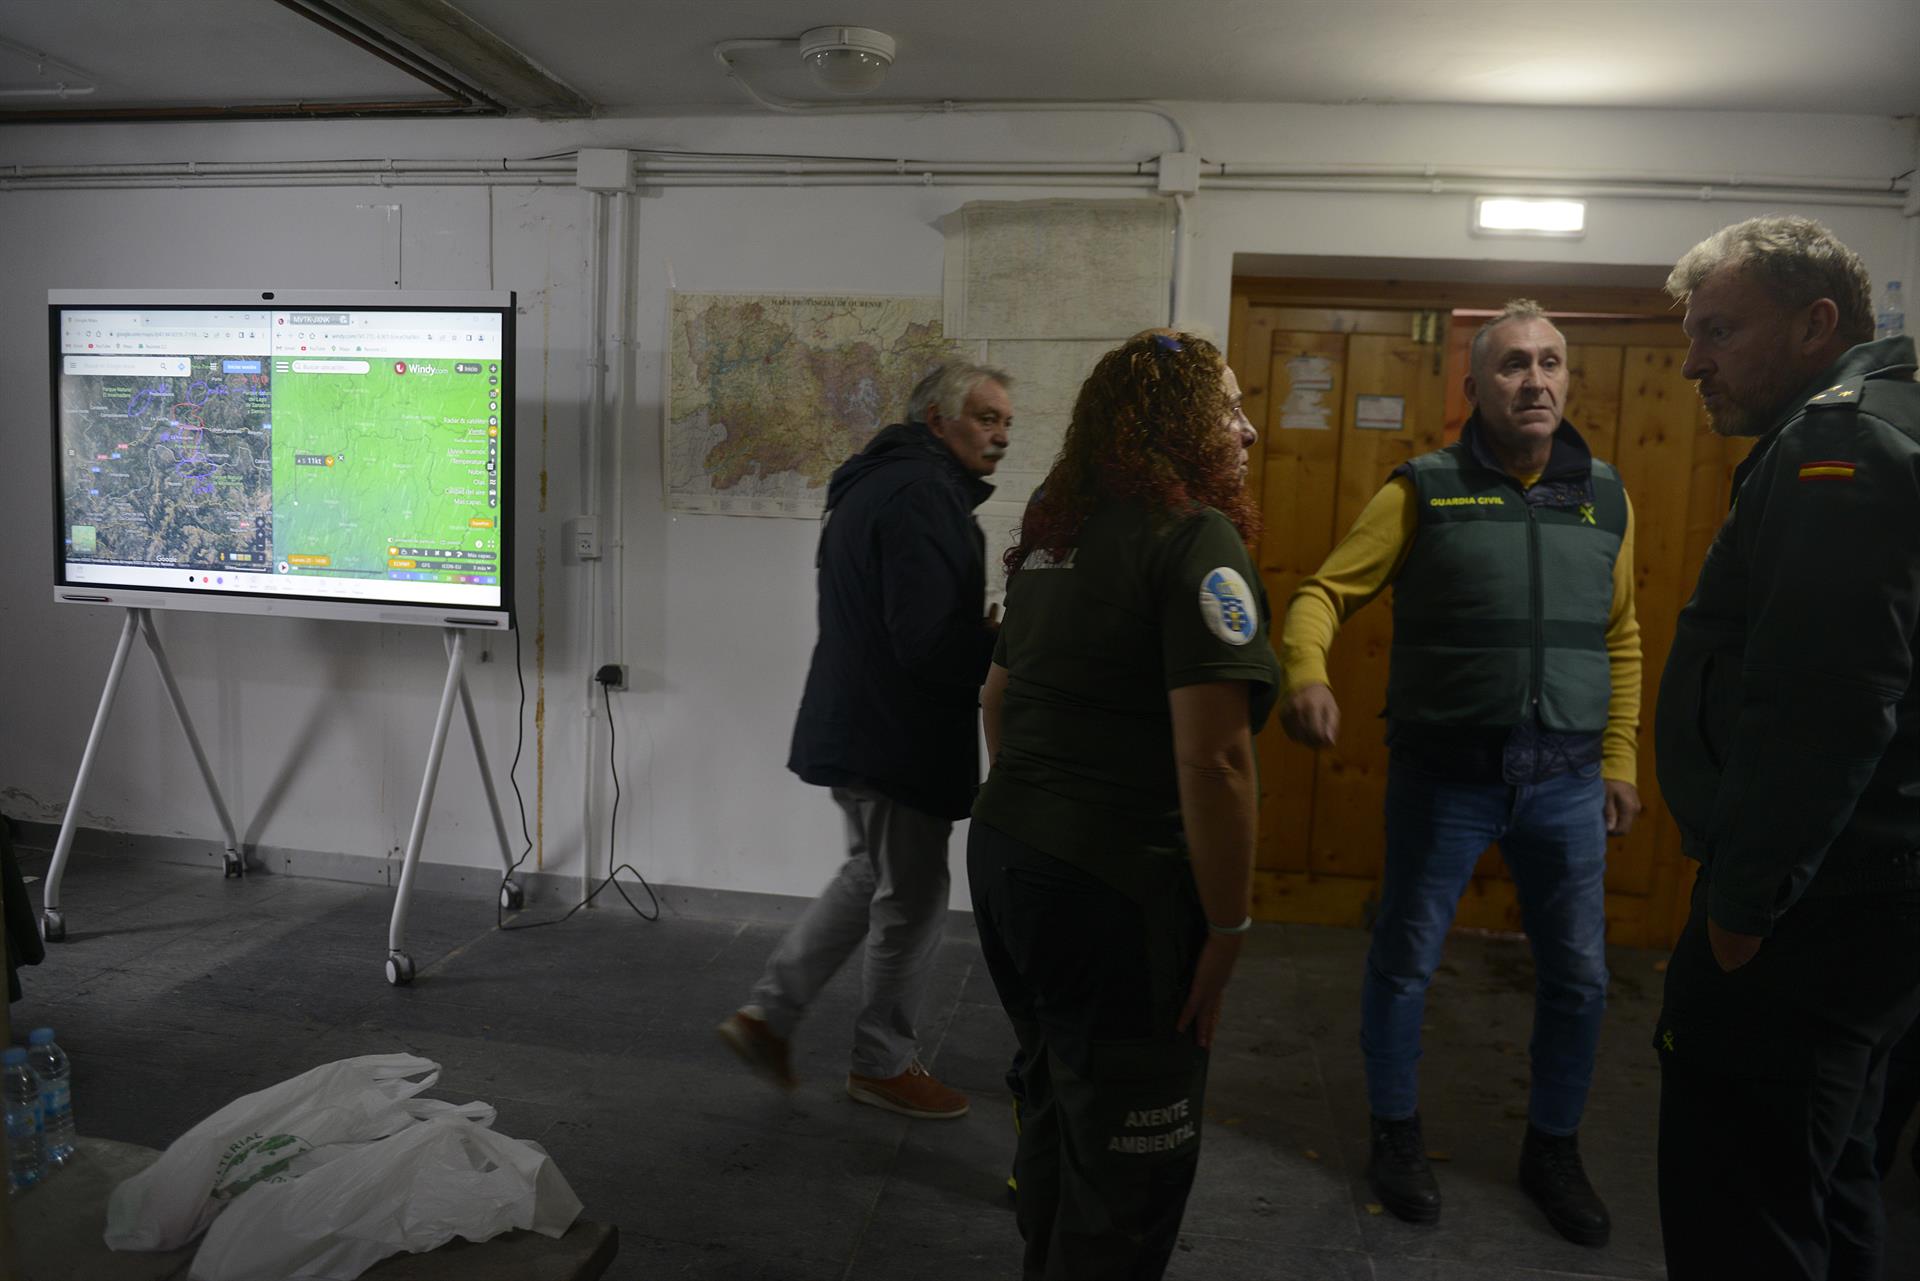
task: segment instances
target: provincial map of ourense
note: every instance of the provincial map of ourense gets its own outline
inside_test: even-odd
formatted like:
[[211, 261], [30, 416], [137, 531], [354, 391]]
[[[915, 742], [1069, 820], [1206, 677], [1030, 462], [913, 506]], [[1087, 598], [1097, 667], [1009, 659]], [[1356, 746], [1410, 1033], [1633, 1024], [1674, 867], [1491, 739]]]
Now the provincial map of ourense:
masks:
[[665, 468], [669, 507], [680, 510], [800, 517], [816, 517], [823, 509], [826, 484], [834, 468], [866, 445], [878, 428], [903, 419], [908, 394], [921, 376], [957, 351], [942, 333], [940, 298], [675, 293], [672, 302]]

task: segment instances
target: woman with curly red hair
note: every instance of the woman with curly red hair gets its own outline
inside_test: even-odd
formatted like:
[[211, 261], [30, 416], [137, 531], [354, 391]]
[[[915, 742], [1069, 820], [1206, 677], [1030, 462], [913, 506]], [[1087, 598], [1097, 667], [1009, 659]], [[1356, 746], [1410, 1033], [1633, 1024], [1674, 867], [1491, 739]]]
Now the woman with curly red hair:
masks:
[[1252, 736], [1270, 712], [1278, 684], [1265, 599], [1245, 545], [1256, 535], [1257, 513], [1245, 490], [1246, 452], [1256, 441], [1233, 374], [1210, 342], [1162, 329], [1139, 334], [1102, 358], [1080, 391], [1061, 453], [1026, 513], [1008, 564], [1007, 613], [982, 699], [991, 770], [976, 802], [969, 840], [969, 876], [987, 966], [1021, 1045], [1017, 1211], [1029, 1278], [1159, 1277], [1172, 1250], [1197, 1164], [1207, 1062], [1224, 990], [1248, 928], [1257, 794]]

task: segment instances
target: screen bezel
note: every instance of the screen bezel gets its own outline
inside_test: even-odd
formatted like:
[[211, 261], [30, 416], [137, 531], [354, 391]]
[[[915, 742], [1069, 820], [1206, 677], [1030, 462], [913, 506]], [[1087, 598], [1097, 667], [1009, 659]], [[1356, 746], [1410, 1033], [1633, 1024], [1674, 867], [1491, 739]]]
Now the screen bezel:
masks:
[[[176, 290], [88, 290], [48, 290], [51, 520], [55, 601], [65, 603], [462, 627], [509, 629], [514, 625], [514, 571], [517, 518], [515, 476], [516, 399], [515, 295], [512, 291]], [[497, 312], [501, 317], [500, 476], [500, 605], [496, 607], [395, 600], [344, 600], [338, 597], [237, 591], [207, 591], [142, 584], [136, 586], [70, 581], [65, 556], [65, 493], [61, 460], [60, 380], [62, 364], [60, 325], [62, 311], [85, 308], [99, 310], [194, 310], [307, 308], [362, 311]]]

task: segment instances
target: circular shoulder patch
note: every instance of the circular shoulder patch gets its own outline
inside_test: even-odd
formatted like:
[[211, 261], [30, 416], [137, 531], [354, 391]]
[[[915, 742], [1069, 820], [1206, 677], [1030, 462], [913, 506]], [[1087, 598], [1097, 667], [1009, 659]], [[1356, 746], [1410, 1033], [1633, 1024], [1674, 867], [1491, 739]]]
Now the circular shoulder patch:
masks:
[[1234, 568], [1222, 566], [1209, 571], [1203, 579], [1199, 594], [1199, 605], [1203, 622], [1216, 637], [1228, 644], [1236, 646], [1245, 645], [1254, 639], [1259, 623], [1254, 597], [1243, 577]]

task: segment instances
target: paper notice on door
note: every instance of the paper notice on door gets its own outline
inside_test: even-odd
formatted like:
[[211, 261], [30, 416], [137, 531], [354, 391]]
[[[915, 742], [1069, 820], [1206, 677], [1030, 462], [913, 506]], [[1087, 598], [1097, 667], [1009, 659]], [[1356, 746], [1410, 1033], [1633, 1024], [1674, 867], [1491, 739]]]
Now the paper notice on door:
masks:
[[1296, 354], [1286, 361], [1286, 375], [1289, 391], [1280, 408], [1278, 426], [1283, 429], [1310, 430], [1332, 430], [1335, 408], [1327, 403], [1327, 395], [1335, 386], [1335, 366], [1329, 357], [1310, 354]]
[[1296, 385], [1289, 393], [1280, 409], [1279, 428], [1284, 429], [1331, 430], [1332, 407], [1325, 403], [1325, 391], [1315, 388], [1303, 388]]
[[1286, 367], [1289, 384], [1292, 389], [1315, 389], [1330, 390], [1334, 385], [1332, 361], [1328, 357], [1316, 355], [1296, 355], [1289, 359]]
[[1397, 431], [1404, 427], [1404, 398], [1398, 396], [1360, 395], [1356, 397], [1355, 427], [1364, 430]]

